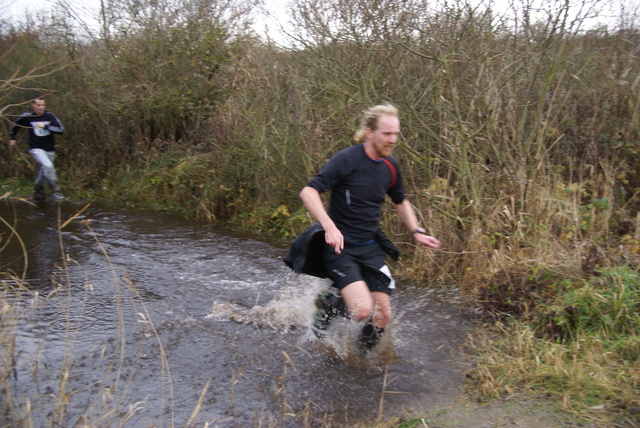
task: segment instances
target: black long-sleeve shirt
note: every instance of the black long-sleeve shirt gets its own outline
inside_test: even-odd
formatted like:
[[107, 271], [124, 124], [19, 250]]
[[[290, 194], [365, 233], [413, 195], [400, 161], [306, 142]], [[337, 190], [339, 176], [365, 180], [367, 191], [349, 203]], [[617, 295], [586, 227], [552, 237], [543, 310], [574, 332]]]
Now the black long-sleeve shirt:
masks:
[[315, 189], [320, 193], [331, 190], [328, 214], [344, 236], [346, 243], [353, 243], [362, 242], [374, 239], [379, 229], [380, 210], [387, 194], [395, 205], [404, 201], [406, 192], [403, 186], [399, 166], [396, 160], [390, 157], [385, 158], [393, 167], [383, 160], [372, 160], [365, 152], [363, 144], [344, 149], [331, 158], [321, 171], [306, 185]]
[[[22, 114], [14, 121], [10, 131], [11, 140], [15, 140], [17, 133], [23, 128], [28, 128], [28, 138], [30, 149], [37, 148], [47, 151], [55, 151], [55, 145], [54, 134], [61, 134], [65, 131], [61, 122], [54, 114], [46, 109], [41, 115], [37, 115], [33, 112], [26, 112]], [[45, 122], [44, 128], [36, 128], [35, 125], [38, 122]]]

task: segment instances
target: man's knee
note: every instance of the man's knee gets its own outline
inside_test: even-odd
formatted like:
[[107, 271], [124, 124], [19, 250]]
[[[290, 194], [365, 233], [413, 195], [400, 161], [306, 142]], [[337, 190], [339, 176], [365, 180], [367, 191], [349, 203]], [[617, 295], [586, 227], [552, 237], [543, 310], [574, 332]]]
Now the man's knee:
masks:
[[42, 173], [43, 177], [47, 182], [52, 183], [56, 182], [57, 178], [56, 173], [54, 168], [49, 166], [42, 166]]
[[393, 315], [391, 309], [388, 307], [378, 307], [374, 305], [373, 301], [367, 301], [363, 299], [351, 306], [348, 305], [350, 313], [350, 317], [356, 321], [373, 320], [375, 325], [381, 328], [386, 328], [390, 321]]
[[391, 310], [387, 308], [388, 309], [382, 309], [376, 310], [373, 319], [375, 325], [381, 328], [386, 328], [391, 320], [392, 314]]
[[360, 321], [368, 319], [372, 317], [374, 309], [374, 302], [366, 284], [364, 281], [357, 281], [357, 282], [350, 284], [341, 290], [341, 294], [347, 306], [351, 318], [357, 321]]
[[374, 303], [370, 296], [366, 293], [355, 298], [352, 298], [350, 302], [347, 300], [347, 305], [349, 309], [351, 318], [357, 321], [361, 321], [369, 319], [373, 316], [374, 308]]
[[376, 325], [381, 328], [386, 328], [390, 321], [393, 315], [390, 303], [390, 297], [388, 294], [380, 292], [373, 292], [374, 309], [374, 313], [373, 320]]
[[373, 306], [366, 304], [357, 304], [351, 311], [351, 318], [357, 321], [361, 321], [366, 320], [372, 318], [373, 314]]

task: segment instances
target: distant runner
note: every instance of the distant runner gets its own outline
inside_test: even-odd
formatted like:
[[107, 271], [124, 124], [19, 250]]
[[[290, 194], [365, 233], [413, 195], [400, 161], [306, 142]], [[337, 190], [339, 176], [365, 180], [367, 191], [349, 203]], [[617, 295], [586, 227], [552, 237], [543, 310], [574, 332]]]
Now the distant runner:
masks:
[[29, 152], [33, 157], [40, 167], [35, 180], [33, 199], [38, 200], [45, 200], [45, 184], [48, 184], [52, 192], [51, 196], [55, 200], [65, 199], [60, 193], [60, 188], [53, 163], [55, 150], [54, 134], [63, 134], [64, 127], [56, 116], [45, 108], [45, 100], [41, 97], [35, 97], [31, 103], [32, 111], [23, 113], [14, 121], [10, 131], [9, 147], [15, 146], [17, 133], [23, 128], [28, 129], [28, 140], [30, 148]]
[[[395, 284], [385, 260], [387, 254], [398, 256], [397, 248], [385, 237], [379, 227], [380, 211], [387, 194], [393, 202], [398, 215], [421, 247], [434, 250], [441, 247], [440, 241], [427, 233], [418, 223], [414, 209], [406, 197], [399, 166], [396, 160], [390, 157], [397, 143], [400, 131], [400, 124], [397, 108], [389, 104], [374, 106], [365, 112], [360, 127], [354, 138], [356, 142], [361, 144], [344, 149], [331, 158], [324, 168], [300, 191], [300, 198], [308, 210], [320, 224], [315, 228], [324, 230], [324, 241], [321, 248], [324, 271], [339, 291], [338, 295], [325, 291], [316, 298], [316, 310], [313, 323], [314, 330], [320, 338], [332, 319], [341, 313], [357, 321], [365, 321], [357, 346], [363, 353], [373, 348], [379, 341], [392, 316], [390, 297]], [[331, 189], [329, 208], [325, 210], [320, 194]], [[298, 249], [294, 243], [289, 261], [296, 259]], [[304, 249], [304, 257], [310, 257]]]

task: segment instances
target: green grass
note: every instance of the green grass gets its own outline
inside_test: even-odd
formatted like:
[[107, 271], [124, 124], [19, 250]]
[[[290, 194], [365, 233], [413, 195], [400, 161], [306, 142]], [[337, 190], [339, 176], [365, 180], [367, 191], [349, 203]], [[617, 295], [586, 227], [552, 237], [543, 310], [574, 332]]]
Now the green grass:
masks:
[[530, 313], [528, 320], [513, 318], [495, 326], [500, 338], [494, 341], [487, 336], [473, 341], [479, 355], [479, 364], [473, 375], [473, 387], [484, 397], [495, 397], [519, 393], [527, 393], [552, 399], [562, 409], [584, 420], [604, 424], [619, 424], [629, 426], [640, 423], [640, 317], [637, 312], [640, 305], [640, 284], [638, 270], [625, 266], [596, 269], [596, 274], [583, 280], [563, 283], [554, 304], [542, 305]]

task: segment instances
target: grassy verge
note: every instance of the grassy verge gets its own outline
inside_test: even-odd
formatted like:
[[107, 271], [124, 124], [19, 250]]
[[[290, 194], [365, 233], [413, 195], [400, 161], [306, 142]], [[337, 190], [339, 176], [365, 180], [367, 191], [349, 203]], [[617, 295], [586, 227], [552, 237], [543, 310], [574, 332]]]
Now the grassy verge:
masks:
[[469, 390], [483, 398], [510, 396], [523, 393], [536, 397], [548, 398], [560, 408], [582, 420], [596, 423], [600, 426], [637, 426], [640, 422], [640, 285], [638, 270], [628, 266], [597, 268], [593, 276], [577, 281], [565, 281], [558, 285], [558, 291], [525, 317], [505, 319], [488, 328], [485, 333], [472, 339], [478, 358], [478, 365], [471, 378]]

